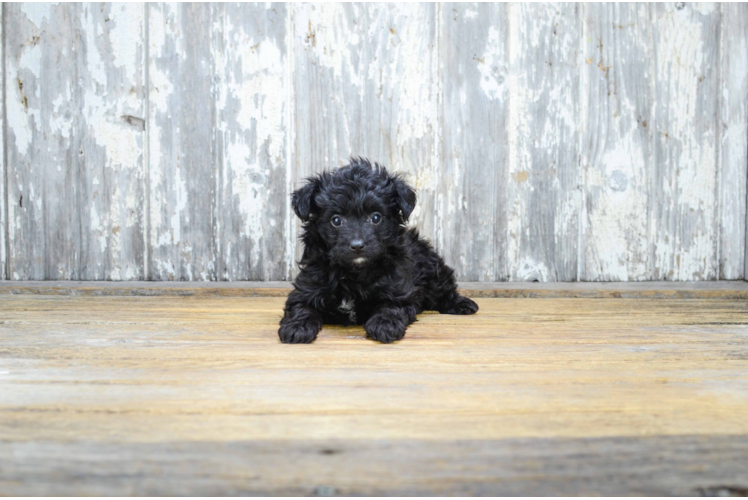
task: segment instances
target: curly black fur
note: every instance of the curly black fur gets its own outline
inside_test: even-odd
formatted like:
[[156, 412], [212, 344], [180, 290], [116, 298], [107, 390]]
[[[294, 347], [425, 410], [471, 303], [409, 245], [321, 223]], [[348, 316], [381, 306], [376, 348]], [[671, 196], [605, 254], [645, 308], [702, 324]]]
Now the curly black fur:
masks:
[[416, 315], [425, 310], [435, 310], [444, 314], [474, 314], [479, 309], [475, 302], [458, 294], [453, 271], [413, 227], [409, 229], [405, 225], [416, 204], [416, 193], [400, 176], [389, 174], [384, 167], [360, 158], [337, 170], [324, 172], [313, 177], [292, 195], [292, 207], [303, 223], [304, 254], [300, 263], [301, 271], [287, 300], [279, 331], [280, 340], [285, 343], [309, 343], [314, 341], [323, 324], [363, 324], [369, 338], [385, 343], [402, 340], [408, 325], [416, 320]]

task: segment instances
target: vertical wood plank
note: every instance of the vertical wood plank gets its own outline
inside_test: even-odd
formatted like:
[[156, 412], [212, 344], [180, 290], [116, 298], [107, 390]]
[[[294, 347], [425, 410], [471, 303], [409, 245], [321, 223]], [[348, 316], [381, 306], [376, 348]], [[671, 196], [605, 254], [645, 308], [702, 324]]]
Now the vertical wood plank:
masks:
[[215, 218], [216, 170], [214, 166], [215, 108], [212, 80], [214, 73], [211, 37], [212, 21], [210, 4], [149, 4], [149, 147], [149, 176], [150, 232], [148, 236], [149, 280], [216, 280]]
[[507, 280], [511, 266], [507, 259], [507, 183], [512, 181], [508, 173], [508, 123], [509, 107], [507, 4], [447, 3], [441, 5], [440, 50], [440, 71], [443, 84], [442, 125], [442, 164], [440, 168], [438, 185], [440, 218], [438, 226], [440, 246], [449, 265], [454, 267], [459, 280], [474, 281]]
[[45, 4], [17, 3], [6, 5], [6, 89], [8, 181], [9, 267], [11, 279], [75, 279], [79, 277], [80, 238], [80, 221], [77, 213], [79, 184], [77, 126], [79, 87], [75, 79], [76, 65], [76, 22], [79, 8], [74, 4]]
[[5, 4], [0, 5], [0, 41], [0, 61], [2, 61], [3, 72], [2, 77], [2, 132], [0, 132], [0, 163], [2, 168], [0, 168], [0, 195], [3, 199], [0, 203], [0, 279], [8, 279], [6, 266], [7, 236], [8, 231], [6, 214], [7, 208], [7, 193], [6, 186], [7, 168], [5, 142], [7, 115], [5, 99], [6, 94], [5, 85], [5, 42], [3, 37], [5, 20]]
[[508, 210], [508, 259], [511, 279], [521, 281], [576, 281], [578, 274], [578, 244], [580, 196], [578, 154], [579, 48], [580, 38], [579, 5], [569, 4], [509, 4], [510, 55], [509, 168], [511, 179], [506, 185]]
[[718, 275], [718, 247], [717, 153], [716, 148], [718, 137], [716, 128], [718, 95], [718, 47], [720, 38], [719, 7], [713, 4], [664, 3], [655, 5], [653, 13], [655, 82], [654, 147], [650, 212], [653, 276], [654, 280], [694, 280], [715, 279]]
[[731, 280], [742, 279], [748, 276], [745, 267], [747, 262], [746, 257], [746, 179], [748, 179], [748, 3], [722, 3], [720, 54], [720, 96], [719, 159], [720, 180], [719, 191], [720, 221], [719, 226], [720, 234], [719, 279]]
[[9, 267], [11, 279], [137, 279], [143, 277], [142, 207], [143, 201], [142, 40], [143, 6], [136, 4], [15, 4], [7, 6], [6, 59], [8, 142]]
[[144, 152], [145, 128], [145, 86], [144, 5], [133, 3], [80, 4], [77, 83], [80, 87], [80, 121], [76, 128], [80, 139], [78, 162], [78, 196], [76, 209], [80, 211], [80, 233], [81, 239], [79, 280], [131, 280], [144, 278], [144, 207], [145, 203]]
[[581, 117], [581, 165], [584, 172], [585, 197], [581, 221], [580, 256], [580, 279], [584, 281], [634, 281], [651, 279], [648, 239], [648, 216], [650, 165], [652, 142], [651, 112], [653, 105], [652, 76], [650, 72], [650, 61], [653, 55], [650, 6], [646, 4], [620, 3], [590, 3], [583, 6], [583, 47]]
[[286, 217], [292, 216], [289, 194], [286, 187], [288, 107], [287, 94], [286, 57], [287, 12], [285, 4], [213, 4], [213, 16], [215, 72], [214, 78], [217, 107], [216, 161], [219, 177], [216, 212], [218, 259], [218, 280], [271, 280], [288, 279]]
[[438, 172], [436, 143], [437, 121], [435, 6], [430, 4], [303, 4], [295, 7], [294, 19], [295, 61], [295, 118], [296, 122], [294, 186], [298, 187], [309, 173], [340, 166], [351, 155], [368, 157], [395, 171], [406, 172], [418, 192], [419, 200], [410, 222], [421, 229], [423, 236], [435, 240], [436, 191]]

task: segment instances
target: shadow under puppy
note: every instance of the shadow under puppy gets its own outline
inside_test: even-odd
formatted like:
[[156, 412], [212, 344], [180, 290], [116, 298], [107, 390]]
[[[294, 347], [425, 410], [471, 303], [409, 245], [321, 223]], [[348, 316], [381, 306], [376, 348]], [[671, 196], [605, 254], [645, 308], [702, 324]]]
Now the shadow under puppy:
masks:
[[309, 343], [314, 341], [323, 324], [362, 324], [369, 338], [385, 343], [402, 340], [408, 325], [416, 321], [416, 315], [425, 310], [435, 310], [443, 314], [473, 314], [479, 310], [475, 302], [458, 294], [454, 273], [426, 240], [419, 237], [418, 231], [405, 225], [416, 204], [416, 192], [398, 175], [389, 174], [385, 168], [362, 159], [352, 159], [349, 164], [337, 170], [324, 172], [308, 179], [307, 183], [292, 194], [292, 207], [303, 223], [304, 252], [300, 263], [301, 271], [287, 300], [279, 331], [280, 340], [285, 343]]

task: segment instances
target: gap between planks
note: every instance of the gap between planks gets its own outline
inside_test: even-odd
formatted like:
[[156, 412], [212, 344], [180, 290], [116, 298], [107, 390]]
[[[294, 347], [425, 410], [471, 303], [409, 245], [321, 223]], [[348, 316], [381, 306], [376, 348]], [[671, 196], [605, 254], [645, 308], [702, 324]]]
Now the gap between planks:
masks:
[[[541, 283], [513, 282], [459, 282], [460, 292], [470, 297], [519, 298], [625, 298], [652, 299], [659, 298], [700, 299], [748, 299], [748, 281], [660, 282], [563, 282]], [[259, 282], [254, 281], [232, 282], [192, 282], [138, 281], [124, 282], [102, 281], [0, 281], [0, 295], [72, 295], [95, 296], [214, 296], [285, 297], [293, 287], [290, 282], [275, 281]]]

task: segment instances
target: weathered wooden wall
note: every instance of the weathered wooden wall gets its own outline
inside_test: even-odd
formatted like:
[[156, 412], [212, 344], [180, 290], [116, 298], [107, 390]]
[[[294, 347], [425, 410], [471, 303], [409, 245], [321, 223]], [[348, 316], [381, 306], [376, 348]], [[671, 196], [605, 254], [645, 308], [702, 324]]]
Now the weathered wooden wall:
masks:
[[4, 279], [157, 280], [285, 280], [296, 274], [298, 224], [289, 208], [289, 195], [309, 173], [341, 164], [351, 154], [366, 156], [407, 174], [420, 193], [413, 220], [456, 269], [461, 280], [575, 281], [743, 279], [746, 275], [746, 182], [748, 171], [748, 4], [3, 4], [3, 159], [0, 253]]

